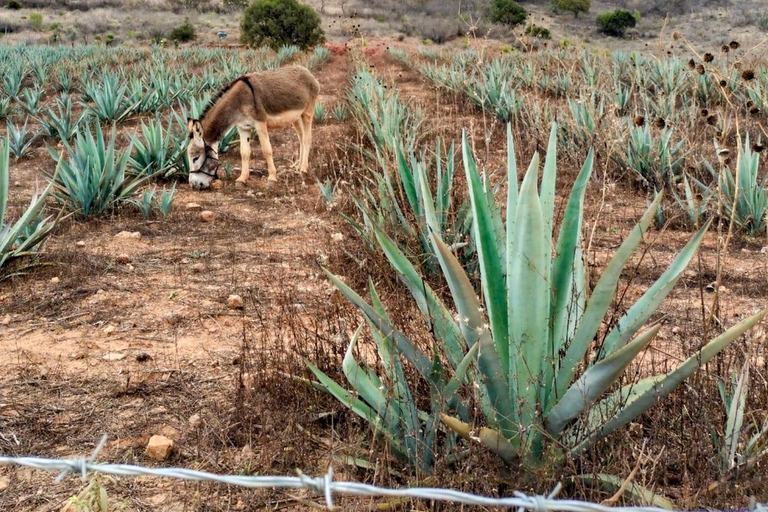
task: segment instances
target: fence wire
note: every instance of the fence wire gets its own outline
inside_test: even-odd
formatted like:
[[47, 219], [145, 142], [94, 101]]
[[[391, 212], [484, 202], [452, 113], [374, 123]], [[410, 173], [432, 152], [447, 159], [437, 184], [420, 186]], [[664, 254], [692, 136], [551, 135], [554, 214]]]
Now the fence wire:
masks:
[[[93, 462], [107, 439], [103, 437], [90, 458], [57, 459], [34, 457], [16, 457], [0, 456], [0, 465], [17, 465], [61, 473], [55, 480], [59, 482], [70, 473], [79, 474], [84, 480], [88, 473], [99, 473], [117, 476], [149, 476], [190, 481], [212, 482], [248, 488], [272, 488], [305, 489], [323, 497], [329, 510], [334, 509], [333, 494], [369, 497], [393, 497], [429, 500], [477, 506], [515, 508], [520, 512], [527, 510], [535, 512], [670, 512], [660, 507], [612, 507], [599, 504], [574, 500], [555, 499], [561, 488], [560, 483], [548, 496], [524, 494], [515, 490], [513, 497], [499, 498], [477, 495], [450, 489], [418, 487], [410, 487], [394, 489], [355, 482], [334, 481], [332, 469], [320, 477], [310, 477], [298, 471], [298, 476], [257, 476], [223, 475], [181, 468], [151, 468], [122, 464], [103, 464]], [[751, 512], [768, 512], [768, 506], [756, 504], [750, 507]]]

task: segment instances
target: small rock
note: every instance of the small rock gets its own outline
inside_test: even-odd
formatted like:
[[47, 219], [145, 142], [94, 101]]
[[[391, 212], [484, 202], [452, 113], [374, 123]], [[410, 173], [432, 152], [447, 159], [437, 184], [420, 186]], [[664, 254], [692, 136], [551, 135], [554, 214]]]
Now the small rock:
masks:
[[182, 315], [176, 312], [167, 312], [163, 317], [164, 321], [168, 324], [172, 326], [174, 326], [178, 324], [182, 319]]
[[0, 325], [4, 326], [8, 326], [11, 322], [11, 320], [12, 320], [10, 315], [6, 315], [1, 321], [0, 319]]
[[187, 210], [201, 210], [202, 208], [202, 206], [200, 204], [192, 202], [188, 203], [185, 206]]
[[7, 477], [1, 476], [0, 477], [0, 492], [1, 492], [5, 491], [8, 487], [9, 485], [9, 481]]
[[679, 334], [681, 332], [681, 328], [678, 326], [676, 326], [672, 328], [672, 333], [675, 334]]
[[103, 329], [103, 332], [108, 335], [110, 335], [116, 331], [116, 326], [112, 325], [109, 325]]
[[123, 253], [118, 255], [116, 259], [117, 263], [122, 264], [127, 264], [131, 262], [131, 259], [129, 255]]
[[181, 260], [182, 265], [183, 264], [187, 264], [191, 262], [190, 258], [186, 258], [186, 257]]
[[84, 247], [86, 246], [86, 242], [82, 240], [78, 241], [76, 243], [77, 248], [78, 247]]
[[205, 210], [200, 213], [201, 220], [204, 222], [212, 222], [215, 218], [216, 217], [215, 213], [211, 211]]
[[164, 461], [169, 457], [173, 449], [174, 445], [173, 441], [165, 436], [157, 435], [153, 435], [148, 442], [145, 453], [148, 457], [158, 461]]
[[50, 279], [51, 284], [58, 284], [60, 281], [61, 280], [57, 277], [54, 277]]
[[126, 267], [128, 271], [132, 271], [136, 269], [135, 268], [133, 265], [129, 264]]
[[191, 428], [197, 428], [202, 422], [201, 416], [198, 414], [193, 414], [188, 420], [188, 422]]
[[118, 239], [140, 239], [141, 237], [141, 233], [137, 231], [135, 232], [121, 231], [113, 238]]
[[123, 353], [115, 352], [111, 352], [106, 354], [105, 354], [102, 359], [108, 361], [117, 361], [125, 359], [126, 355]]
[[244, 307], [244, 302], [241, 296], [235, 294], [231, 294], [227, 299], [227, 306], [231, 309], [240, 309]]
[[344, 239], [344, 235], [341, 233], [333, 233], [331, 236], [332, 241], [337, 242], [343, 241]]

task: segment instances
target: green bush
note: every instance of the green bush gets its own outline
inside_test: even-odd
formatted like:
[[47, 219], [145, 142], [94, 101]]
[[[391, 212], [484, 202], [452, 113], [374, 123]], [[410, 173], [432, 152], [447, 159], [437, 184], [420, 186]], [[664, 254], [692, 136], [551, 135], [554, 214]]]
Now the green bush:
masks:
[[574, 16], [578, 17], [579, 13], [585, 13], [589, 11], [591, 7], [591, 0], [555, 0], [555, 4], [557, 9], [563, 11], [568, 11], [573, 12]]
[[526, 26], [525, 34], [536, 38], [543, 39], [547, 39], [547, 40], [551, 39], [551, 34], [549, 29], [533, 24]]
[[[768, 13], [763, 13], [763, 14], [757, 16], [757, 24], [758, 28], [762, 31], [768, 31]], [[9, 7], [10, 9], [10, 5], [9, 3]]]
[[39, 13], [33, 13], [29, 15], [29, 22], [32, 28], [36, 31], [42, 30], [43, 20], [43, 16]]
[[21, 3], [16, 0], [11, 0], [7, 3], [6, 7], [10, 10], [18, 10], [22, 8], [22, 7]]
[[188, 42], [195, 40], [197, 36], [195, 27], [186, 18], [184, 23], [173, 30], [169, 36], [170, 40], [179, 42], [183, 43]]
[[628, 28], [635, 27], [636, 23], [635, 17], [628, 11], [622, 9], [618, 9], [614, 11], [608, 11], [597, 16], [596, 20], [600, 31], [606, 34], [618, 37], [622, 37]]
[[492, 22], [499, 23], [512, 27], [523, 23], [526, 19], [528, 15], [527, 11], [515, 1], [511, 0], [492, 0], [489, 5], [488, 10], [489, 17]]
[[295, 45], [305, 49], [322, 43], [326, 40], [319, 15], [308, 5], [299, 3], [298, 0], [256, 0], [245, 10], [241, 22], [241, 42], [251, 46], [257, 46], [266, 45], [276, 50], [282, 46]]

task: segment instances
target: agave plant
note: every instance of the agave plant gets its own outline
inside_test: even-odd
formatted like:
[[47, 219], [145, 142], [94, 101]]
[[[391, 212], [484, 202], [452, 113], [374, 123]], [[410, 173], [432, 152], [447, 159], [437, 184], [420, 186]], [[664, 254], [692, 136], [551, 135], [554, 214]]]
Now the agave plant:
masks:
[[12, 109], [11, 98], [7, 96], [0, 96], [0, 119], [6, 119], [10, 114]]
[[[435, 272], [437, 263], [429, 237], [430, 230], [435, 229], [457, 251], [461, 250], [462, 259], [466, 259], [471, 255], [473, 248], [468, 246], [467, 240], [471, 222], [467, 203], [458, 208], [458, 213], [453, 215], [454, 150], [453, 143], [446, 153], [439, 138], [436, 143], [434, 165], [427, 161], [425, 154], [418, 158], [412, 150], [407, 157], [402, 145], [396, 149], [398, 180], [393, 180], [389, 170], [385, 167], [380, 172], [372, 171], [376, 186], [366, 190], [365, 197], [352, 197], [363, 219], [362, 225], [348, 219], [371, 248], [376, 245], [376, 231], [383, 231], [389, 233], [404, 246], [412, 239], [418, 240], [419, 247], [414, 255], [422, 255], [425, 271], [431, 273]], [[430, 201], [430, 209], [435, 212], [435, 222], [430, 225], [427, 221], [426, 201]], [[425, 196], [422, 185], [435, 181], [435, 192]]]
[[164, 132], [162, 125], [159, 120], [155, 119], [147, 124], [141, 122], [141, 131], [143, 135], [143, 141], [136, 135], [132, 135], [133, 152], [128, 165], [136, 174], [143, 175], [149, 174], [151, 175], [166, 171], [173, 166], [179, 157], [177, 148], [171, 144], [172, 136], [170, 132]]
[[30, 204], [15, 223], [7, 222], [6, 215], [10, 181], [9, 174], [9, 162], [10, 156], [8, 144], [0, 144], [0, 268], [15, 259], [36, 254], [42, 244], [48, 236], [55, 225], [51, 217], [43, 217], [45, 202], [51, 189], [50, 185], [40, 194], [33, 195]]
[[[737, 226], [752, 235], [765, 234], [768, 211], [768, 177], [764, 177], [762, 181], [759, 180], [759, 153], [752, 150], [748, 133], [744, 144], [739, 141], [738, 177], [739, 181], [737, 190], [736, 178], [728, 167], [722, 167], [722, 174], [714, 170], [710, 164], [705, 163], [714, 179], [719, 183], [723, 199], [723, 204], [726, 216], [730, 219], [732, 215]], [[704, 184], [699, 184], [700, 188], [704, 188]]]
[[57, 105], [57, 113], [50, 108], [46, 110], [44, 117], [37, 117], [38, 121], [41, 125], [45, 134], [51, 137], [58, 137], [63, 140], [68, 140], [72, 138], [76, 132], [82, 121], [88, 117], [87, 111], [83, 111], [77, 119], [73, 121], [72, 112], [72, 102], [70, 97], [66, 94], [62, 94], [56, 101]]
[[15, 63], [15, 65], [10, 65], [5, 68], [2, 77], [2, 82], [8, 96], [14, 99], [17, 99], [22, 89], [25, 76], [26, 78], [27, 70], [21, 63], [21, 59], [18, 59]]
[[[442, 422], [451, 430], [486, 447], [506, 461], [536, 464], [549, 449], [567, 456], [579, 455], [665, 398], [674, 388], [766, 315], [766, 309], [726, 330], [668, 373], [646, 377], [619, 388], [618, 379], [661, 329], [658, 323], [642, 330], [696, 253], [710, 222], [696, 233], [657, 281], [615, 322], [610, 322], [604, 339], [595, 338], [610, 309], [624, 267], [649, 228], [662, 194], [658, 195], [607, 265], [589, 297], [581, 241], [585, 191], [593, 168], [593, 151], [589, 154], [569, 196], [556, 241], [554, 226], [556, 159], [556, 128], [553, 124], [539, 193], [539, 155], [535, 154], [518, 190], [515, 152], [508, 128], [508, 193], [506, 199], [506, 225], [501, 219], [501, 209], [478, 172], [465, 134], [462, 149], [473, 214], [472, 239], [477, 248], [482, 300], [472, 285], [469, 276], [434, 228], [429, 236], [457, 310], [455, 315], [427, 284], [395, 244], [382, 230], [375, 231], [379, 245], [413, 296], [434, 335], [439, 354], [430, 357], [394, 328], [379, 304], [371, 306], [333, 275], [328, 275], [341, 292], [362, 311], [375, 337], [382, 334], [436, 391], [432, 395], [432, 409], [439, 409]], [[369, 369], [344, 373], [359, 396], [344, 394], [325, 379], [320, 383], [357, 413], [402, 445], [403, 439], [391, 415], [402, 418], [403, 379], [391, 373], [381, 380]], [[486, 424], [472, 435], [465, 411], [474, 409], [456, 392], [463, 385], [474, 398]], [[430, 227], [438, 224], [431, 200], [423, 202]], [[422, 436], [431, 435], [430, 423], [421, 423]], [[422, 182], [422, 194], [429, 199], [429, 187]], [[448, 372], [441, 369], [445, 361], [452, 367]], [[455, 375], [450, 381], [443, 374]]]
[[38, 85], [33, 88], [28, 88], [23, 90], [21, 96], [24, 97], [17, 100], [19, 104], [27, 114], [34, 116], [36, 115], [40, 108], [40, 101], [44, 90]]
[[332, 112], [334, 119], [339, 122], [343, 122], [346, 117], [346, 108], [343, 103], [339, 103], [333, 107]]
[[136, 101], [131, 102], [132, 98], [127, 95], [127, 89], [125, 85], [120, 85], [120, 80], [118, 75], [109, 73], [104, 73], [99, 79], [92, 82], [85, 82], [86, 97], [90, 98], [93, 104], [85, 103], [83, 104], [88, 110], [94, 114], [102, 121], [118, 122], [123, 120], [133, 113], [138, 106]]
[[174, 197], [176, 190], [176, 183], [175, 181], [170, 189], [163, 188], [160, 196], [159, 205], [158, 205], [161, 212], [164, 217], [167, 217], [170, 213], [171, 208], [173, 204]]
[[60, 169], [58, 175], [51, 178], [53, 188], [51, 193], [58, 201], [77, 213], [81, 217], [104, 214], [121, 203], [132, 198], [141, 186], [155, 175], [149, 174], [136, 177], [128, 175], [127, 170], [132, 147], [131, 143], [122, 154], [118, 154], [115, 147], [116, 129], [114, 125], [110, 139], [106, 141], [99, 124], [95, 123], [94, 132], [77, 130], [75, 144], [71, 147], [67, 141], [62, 141], [66, 152], [60, 154], [48, 146], [52, 158], [59, 162]]
[[623, 164], [629, 169], [636, 173], [646, 186], [662, 189], [665, 184], [674, 184], [680, 173], [687, 153], [684, 149], [685, 140], [681, 139], [676, 145], [672, 143], [672, 129], [668, 128], [662, 129], [656, 141], [647, 123], [642, 126], [631, 127]]
[[723, 403], [726, 415], [726, 425], [723, 437], [713, 434], [713, 441], [718, 449], [721, 469], [725, 471], [730, 471], [740, 467], [751, 467], [760, 459], [768, 455], [768, 415], [764, 419], [762, 424], [758, 421], [750, 421], [745, 425], [747, 398], [749, 391], [749, 364], [747, 361], [738, 372], [734, 370], [729, 388], [722, 380], [718, 380], [718, 387], [721, 399]]
[[314, 112], [314, 121], [319, 124], [325, 123], [327, 116], [326, 111], [322, 103], [315, 103]]
[[697, 194], [695, 189], [691, 186], [686, 174], [687, 173], [683, 173], [682, 185], [683, 191], [683, 197], [678, 193], [675, 186], [671, 188], [675, 201], [684, 213], [688, 224], [696, 229], [700, 228], [708, 214], [711, 202], [715, 195], [715, 191], [712, 187], [700, 184], [701, 193]]
[[330, 61], [331, 53], [329, 49], [323, 46], [316, 46], [310, 55], [306, 60], [304, 66], [311, 71], [315, 72], [321, 69], [326, 63]]
[[402, 139], [406, 148], [414, 148], [418, 146], [423, 118], [420, 108], [412, 106], [400, 101], [397, 91], [389, 89], [365, 68], [360, 66], [357, 70], [347, 95], [349, 107], [352, 115], [359, 124], [370, 141], [380, 154], [387, 154], [399, 145]]
[[28, 118], [26, 118], [23, 126], [19, 128], [14, 124], [10, 122], [7, 123], [7, 144], [9, 147], [15, 158], [19, 159], [27, 155], [36, 139], [37, 134], [28, 132]]

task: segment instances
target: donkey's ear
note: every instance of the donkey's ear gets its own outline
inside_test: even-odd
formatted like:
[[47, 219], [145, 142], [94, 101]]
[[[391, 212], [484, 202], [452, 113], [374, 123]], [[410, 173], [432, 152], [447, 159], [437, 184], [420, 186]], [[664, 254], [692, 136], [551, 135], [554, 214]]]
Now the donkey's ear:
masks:
[[191, 138], [202, 141], [203, 139], [203, 129], [201, 124], [198, 120], [194, 119], [188, 119], [188, 128]]

